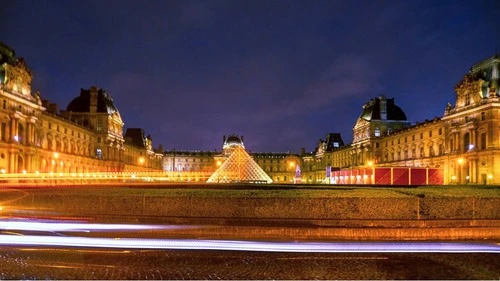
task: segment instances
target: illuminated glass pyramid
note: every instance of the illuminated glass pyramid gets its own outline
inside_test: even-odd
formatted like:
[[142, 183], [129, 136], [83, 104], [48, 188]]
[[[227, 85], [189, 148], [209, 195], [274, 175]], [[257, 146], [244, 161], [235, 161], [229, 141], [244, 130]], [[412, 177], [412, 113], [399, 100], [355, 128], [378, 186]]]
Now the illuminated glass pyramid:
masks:
[[242, 147], [236, 147], [234, 150], [226, 160], [214, 173], [207, 181], [207, 183], [271, 183], [272, 180]]

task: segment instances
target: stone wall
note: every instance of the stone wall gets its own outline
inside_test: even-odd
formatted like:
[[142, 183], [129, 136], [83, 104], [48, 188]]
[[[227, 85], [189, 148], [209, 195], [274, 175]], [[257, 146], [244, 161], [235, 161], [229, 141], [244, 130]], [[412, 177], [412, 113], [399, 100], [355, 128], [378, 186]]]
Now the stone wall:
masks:
[[122, 196], [106, 196], [87, 194], [76, 196], [60, 194], [46, 194], [42, 192], [35, 192], [15, 202], [27, 208], [33, 208], [43, 212], [82, 216], [118, 216], [168, 218], [188, 218], [210, 220], [216, 222], [247, 220], [266, 222], [284, 221], [313, 224], [327, 226], [381, 226], [388, 225], [397, 227], [412, 226], [439, 226], [453, 221], [453, 225], [457, 227], [457, 222], [462, 222], [464, 226], [476, 225], [490, 221], [496, 221], [500, 219], [500, 198], [434, 198], [430, 197], [420, 198], [415, 196], [392, 198], [274, 198], [194, 197]]

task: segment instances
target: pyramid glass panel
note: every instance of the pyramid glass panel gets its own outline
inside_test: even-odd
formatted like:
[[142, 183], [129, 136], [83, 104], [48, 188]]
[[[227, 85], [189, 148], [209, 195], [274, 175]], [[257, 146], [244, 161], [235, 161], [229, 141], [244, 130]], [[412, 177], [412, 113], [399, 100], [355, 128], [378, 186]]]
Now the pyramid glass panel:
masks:
[[270, 183], [273, 181], [242, 147], [236, 147], [227, 159], [212, 175], [207, 181], [207, 183]]

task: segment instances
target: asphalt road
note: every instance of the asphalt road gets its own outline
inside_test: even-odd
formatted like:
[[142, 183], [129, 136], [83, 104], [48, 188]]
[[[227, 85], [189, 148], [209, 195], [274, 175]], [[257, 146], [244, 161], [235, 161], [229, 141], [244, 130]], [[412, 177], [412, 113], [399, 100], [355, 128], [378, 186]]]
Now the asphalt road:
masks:
[[207, 279], [211, 280], [258, 279], [429, 279], [483, 279], [498, 280], [500, 276], [500, 255], [480, 253], [466, 254], [408, 253], [287, 253], [191, 250], [133, 250], [74, 248], [68, 247], [1, 247], [0, 252], [0, 279], [149, 279]]

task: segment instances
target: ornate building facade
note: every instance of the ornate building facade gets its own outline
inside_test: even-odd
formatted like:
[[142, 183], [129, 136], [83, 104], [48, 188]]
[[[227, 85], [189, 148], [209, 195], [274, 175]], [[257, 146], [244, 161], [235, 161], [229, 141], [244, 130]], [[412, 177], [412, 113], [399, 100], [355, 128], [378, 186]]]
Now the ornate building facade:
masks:
[[361, 167], [426, 167], [443, 169], [445, 184], [500, 184], [500, 106], [499, 79], [500, 57], [496, 55], [474, 65], [455, 88], [456, 96], [455, 103], [446, 105], [444, 116], [411, 125], [403, 111], [395, 104], [393, 99], [388, 99], [383, 96], [371, 100], [363, 106], [363, 110], [353, 129], [353, 142], [348, 145], [328, 150], [324, 148], [326, 141], [320, 141], [314, 153], [303, 157], [305, 168], [303, 169], [304, 177], [314, 183], [327, 183], [327, 172], [328, 168], [345, 170]]
[[0, 43], [0, 116], [1, 123], [0, 132], [0, 173], [74, 173], [139, 171], [147, 169], [160, 171], [162, 153], [153, 150], [150, 140], [144, 137], [145, 146], [137, 146], [135, 142], [128, 142], [123, 136], [123, 121], [109, 94], [105, 91], [96, 87], [81, 90], [80, 95], [70, 102], [66, 110], [58, 111], [57, 105], [41, 99], [40, 93], [31, 91], [32, 75], [24, 60], [16, 57], [15, 52], [7, 46]]
[[[340, 134], [329, 133], [324, 140], [320, 139], [314, 153], [249, 153], [252, 158], [275, 183], [292, 183], [299, 169], [303, 183], [329, 183], [329, 172], [369, 167], [373, 168], [398, 167], [443, 169], [444, 184], [500, 184], [500, 95], [499, 91], [500, 57], [496, 55], [475, 64], [455, 87], [456, 97], [454, 104], [447, 104], [443, 116], [411, 125], [402, 109], [396, 105], [394, 100], [381, 96], [367, 102], [353, 128], [353, 142], [345, 145]], [[236, 147], [244, 148], [243, 137], [236, 135], [223, 136], [222, 151], [184, 151], [153, 149], [152, 138], [139, 128], [128, 128], [124, 134], [124, 122], [109, 93], [96, 87], [80, 90], [80, 94], [73, 99], [64, 110], [58, 110], [57, 105], [41, 99], [40, 93], [31, 91], [32, 74], [23, 59], [17, 57], [12, 49], [0, 42], [0, 173], [79, 173], [96, 172], [161, 171], [171, 179], [205, 181], [222, 165]]]
[[[203, 181], [207, 180], [227, 159], [237, 146], [244, 148], [243, 136], [234, 135], [223, 136], [222, 147], [222, 151], [179, 151], [173, 150], [169, 151], [165, 151], [163, 161], [164, 170], [170, 173], [173, 178], [179, 176], [187, 179], [193, 179], [197, 178]], [[291, 153], [248, 153], [252, 158], [275, 183], [292, 183], [295, 174], [296, 166], [301, 164], [301, 159], [299, 155]]]

